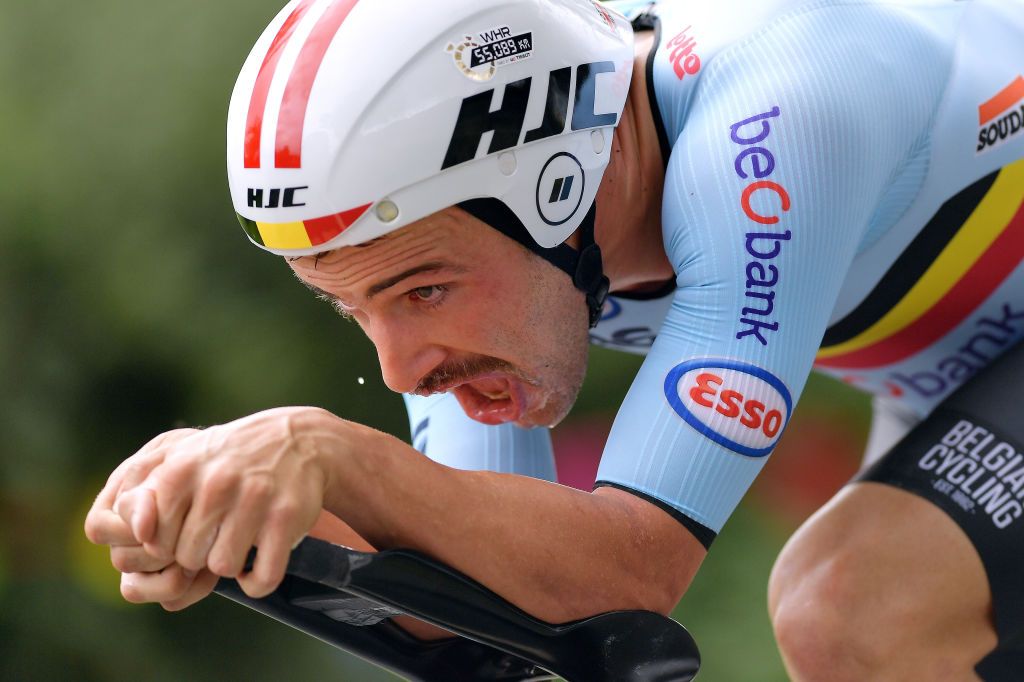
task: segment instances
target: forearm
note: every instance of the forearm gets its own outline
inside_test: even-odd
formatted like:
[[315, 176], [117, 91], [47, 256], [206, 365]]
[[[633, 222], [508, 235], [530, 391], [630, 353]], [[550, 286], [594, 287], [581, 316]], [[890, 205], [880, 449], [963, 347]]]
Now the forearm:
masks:
[[[326, 427], [345, 443], [335, 449], [325, 444], [329, 473], [325, 505], [377, 548], [404, 547], [422, 551], [468, 574], [533, 615], [552, 622], [561, 622], [605, 611], [640, 608], [668, 612], [684, 592], [705, 554], [704, 548], [682, 526], [656, 507], [620, 491], [602, 489], [592, 494], [525, 477], [485, 472], [460, 471], [438, 465], [398, 440], [373, 431], [346, 427], [338, 429]], [[334, 452], [362, 452], [361, 456], [330, 455]], [[362, 442], [354, 448], [351, 439]]]

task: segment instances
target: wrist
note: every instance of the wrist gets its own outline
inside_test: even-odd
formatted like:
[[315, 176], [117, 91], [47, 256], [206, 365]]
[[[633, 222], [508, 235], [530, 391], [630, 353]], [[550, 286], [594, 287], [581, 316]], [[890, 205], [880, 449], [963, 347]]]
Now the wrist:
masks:
[[345, 421], [329, 412], [320, 408], [308, 407], [287, 415], [287, 431], [292, 450], [302, 459], [312, 465], [312, 471], [319, 475], [322, 494], [326, 504], [326, 500], [336, 486], [339, 479], [338, 472], [341, 467], [338, 460], [344, 457], [347, 451], [345, 444]]
[[311, 408], [303, 411], [294, 424], [294, 434], [298, 449], [313, 459], [316, 468], [322, 475], [323, 497], [323, 507], [342, 517], [346, 507], [359, 503], [360, 481], [365, 482], [370, 474], [365, 470], [372, 459], [371, 455], [382, 447], [380, 442], [386, 435], [368, 427], [346, 420], [320, 408]]

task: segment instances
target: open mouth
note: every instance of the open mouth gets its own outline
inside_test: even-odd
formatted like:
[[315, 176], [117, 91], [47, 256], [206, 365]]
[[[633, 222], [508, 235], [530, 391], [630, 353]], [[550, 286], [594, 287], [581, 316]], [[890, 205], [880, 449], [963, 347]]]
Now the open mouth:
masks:
[[478, 377], [451, 389], [467, 416], [481, 423], [492, 425], [518, 421], [524, 412], [526, 400], [522, 384], [504, 374], [495, 373]]

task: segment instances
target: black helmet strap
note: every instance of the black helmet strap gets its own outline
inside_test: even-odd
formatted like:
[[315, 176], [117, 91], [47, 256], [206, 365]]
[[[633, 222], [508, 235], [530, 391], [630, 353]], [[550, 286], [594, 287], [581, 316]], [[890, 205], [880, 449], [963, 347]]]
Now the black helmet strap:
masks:
[[609, 290], [609, 279], [604, 275], [601, 249], [594, 239], [596, 204], [592, 205], [578, 228], [580, 236], [580, 247], [578, 251], [564, 243], [549, 249], [539, 246], [514, 212], [502, 201], [490, 197], [460, 202], [458, 207], [518, 242], [570, 276], [574, 285], [586, 295], [590, 327], [596, 326]]

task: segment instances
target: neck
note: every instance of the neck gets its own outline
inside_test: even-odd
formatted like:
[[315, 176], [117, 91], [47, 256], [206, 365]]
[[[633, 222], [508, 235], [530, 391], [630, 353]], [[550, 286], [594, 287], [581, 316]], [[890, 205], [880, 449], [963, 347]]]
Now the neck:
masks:
[[654, 42], [653, 32], [637, 34], [633, 77], [627, 102], [613, 138], [610, 163], [604, 175], [597, 197], [597, 218], [594, 237], [602, 249], [605, 273], [613, 291], [642, 291], [655, 289], [674, 276], [673, 268], [664, 251], [661, 226], [661, 210], [664, 181], [664, 164], [647, 92], [646, 77], [646, 61]]

